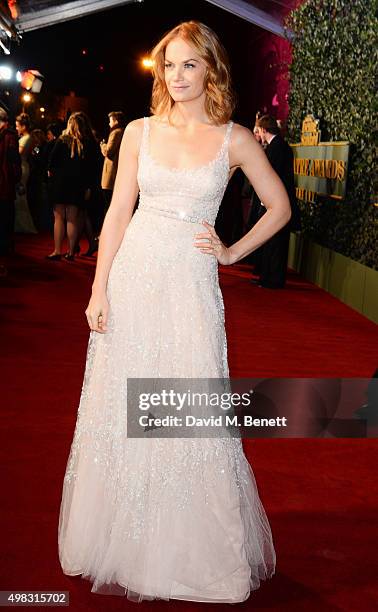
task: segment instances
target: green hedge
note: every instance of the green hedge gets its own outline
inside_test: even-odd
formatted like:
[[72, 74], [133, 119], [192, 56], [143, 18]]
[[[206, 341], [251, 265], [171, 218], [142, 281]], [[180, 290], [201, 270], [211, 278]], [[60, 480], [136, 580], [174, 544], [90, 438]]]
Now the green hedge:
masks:
[[376, 87], [375, 78], [377, 71], [377, 20], [375, 14], [375, 4], [370, 0], [307, 0], [299, 7], [290, 13], [285, 23], [286, 36], [291, 39], [293, 54], [288, 76], [290, 82], [288, 132], [290, 142], [299, 142], [302, 121], [305, 115], [310, 113], [320, 120], [321, 140], [351, 141], [346, 199], [341, 201], [319, 197], [316, 205], [299, 201], [302, 214], [304, 232], [315, 241], [374, 269], [378, 269], [377, 244], [378, 208], [374, 204], [374, 162], [377, 120], [375, 91]]

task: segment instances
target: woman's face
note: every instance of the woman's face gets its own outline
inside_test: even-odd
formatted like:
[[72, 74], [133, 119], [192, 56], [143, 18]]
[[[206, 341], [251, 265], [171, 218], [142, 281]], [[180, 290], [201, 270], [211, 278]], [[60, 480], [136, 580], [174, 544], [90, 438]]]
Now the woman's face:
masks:
[[186, 102], [194, 100], [204, 95], [204, 79], [206, 72], [206, 64], [197, 53], [186, 41], [181, 38], [176, 38], [167, 45], [165, 55], [165, 80], [169, 93], [175, 102]]
[[113, 116], [110, 116], [109, 119], [109, 124], [110, 128], [112, 128], [116, 126], [118, 122], [117, 121]]
[[17, 120], [15, 124], [16, 126], [16, 130], [19, 136], [20, 136], [24, 133], [26, 129], [24, 125], [23, 125], [18, 121]]

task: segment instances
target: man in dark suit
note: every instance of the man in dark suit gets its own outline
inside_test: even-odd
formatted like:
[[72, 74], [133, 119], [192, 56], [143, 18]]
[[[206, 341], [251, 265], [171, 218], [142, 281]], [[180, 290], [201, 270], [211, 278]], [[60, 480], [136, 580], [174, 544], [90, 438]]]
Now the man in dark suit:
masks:
[[[272, 166], [282, 181], [288, 194], [292, 211], [292, 216], [289, 222], [261, 247], [261, 255], [259, 265], [259, 272], [260, 278], [257, 282], [260, 286], [274, 289], [285, 288], [290, 231], [298, 231], [300, 227], [300, 215], [295, 193], [293, 158], [293, 153], [291, 148], [281, 135], [276, 119], [268, 115], [264, 115], [256, 119], [256, 127], [262, 142], [266, 144], [265, 152]], [[267, 211], [261, 202], [259, 218]]]

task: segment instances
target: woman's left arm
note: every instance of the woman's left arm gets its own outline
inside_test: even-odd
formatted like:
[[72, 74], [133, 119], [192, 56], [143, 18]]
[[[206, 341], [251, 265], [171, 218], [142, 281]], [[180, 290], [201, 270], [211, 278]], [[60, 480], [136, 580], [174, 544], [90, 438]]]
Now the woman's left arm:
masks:
[[199, 243], [194, 245], [204, 253], [215, 255], [220, 263], [226, 265], [234, 263], [242, 259], [257, 249], [287, 224], [291, 216], [291, 209], [289, 199], [285, 188], [281, 180], [271, 166], [262, 147], [256, 140], [251, 131], [244, 127], [236, 124], [233, 130], [230, 146], [230, 164], [232, 168], [240, 167], [252, 185], [256, 193], [266, 208], [266, 212], [246, 235], [229, 247], [223, 245], [212, 226], [205, 221], [203, 223], [209, 232], [197, 234], [196, 238], [207, 238], [209, 243]]
[[31, 144], [31, 137], [27, 135], [23, 135], [19, 140], [19, 151], [20, 155], [24, 155], [26, 152], [28, 155]]

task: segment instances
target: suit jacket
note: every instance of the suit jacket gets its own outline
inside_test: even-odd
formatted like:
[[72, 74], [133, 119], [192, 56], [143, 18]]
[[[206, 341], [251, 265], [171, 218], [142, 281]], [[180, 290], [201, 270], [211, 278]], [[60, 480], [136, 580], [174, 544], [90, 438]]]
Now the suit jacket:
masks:
[[292, 215], [288, 225], [290, 230], [297, 231], [301, 229], [300, 216], [300, 211], [298, 205], [295, 191], [294, 174], [294, 159], [293, 152], [290, 146], [280, 134], [277, 134], [269, 144], [266, 149], [267, 156], [272, 166], [282, 181], [289, 197], [291, 207]]
[[103, 154], [105, 158], [104, 161], [102, 174], [101, 185], [102, 189], [113, 190], [115, 180], [118, 166], [118, 159], [119, 151], [124, 129], [115, 127], [110, 133], [105, 151]]

